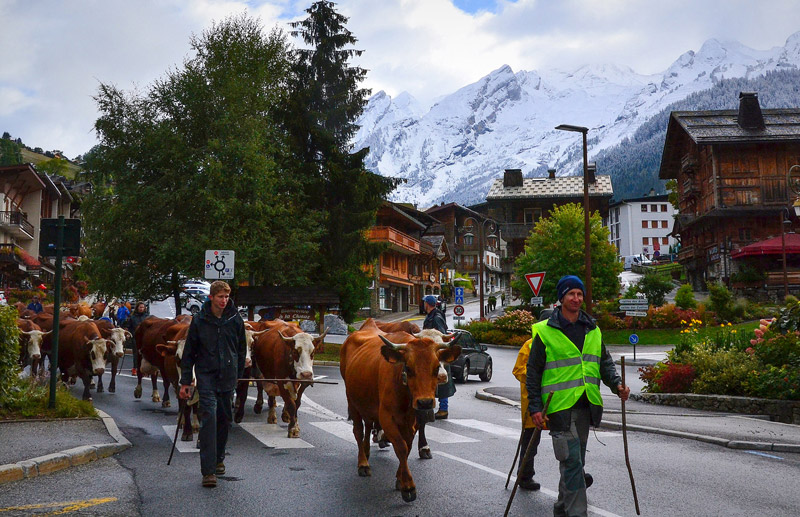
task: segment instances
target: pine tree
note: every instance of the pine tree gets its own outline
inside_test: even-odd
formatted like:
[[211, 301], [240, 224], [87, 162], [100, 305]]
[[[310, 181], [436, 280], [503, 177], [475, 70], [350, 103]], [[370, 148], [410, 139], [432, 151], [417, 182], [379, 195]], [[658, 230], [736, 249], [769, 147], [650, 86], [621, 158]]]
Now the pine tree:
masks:
[[368, 297], [367, 287], [369, 279], [363, 267], [373, 262], [380, 254], [380, 247], [367, 241], [364, 233], [374, 223], [377, 209], [396, 184], [395, 180], [374, 174], [365, 169], [364, 162], [368, 149], [362, 149], [352, 153], [351, 140], [357, 130], [355, 121], [363, 110], [370, 92], [358, 86], [366, 74], [365, 69], [350, 65], [350, 60], [363, 52], [348, 47], [358, 41], [345, 26], [348, 19], [335, 11], [333, 2], [323, 0], [314, 3], [306, 10], [308, 17], [292, 24], [292, 36], [299, 37], [312, 48], [296, 50], [292, 79], [292, 95], [287, 112], [287, 125], [296, 159], [296, 173], [305, 179], [306, 191], [313, 206], [318, 206], [324, 215], [325, 230], [321, 239], [322, 263], [318, 275], [319, 283], [337, 291], [340, 297], [342, 316], [349, 321], [355, 316], [355, 311], [366, 304]]

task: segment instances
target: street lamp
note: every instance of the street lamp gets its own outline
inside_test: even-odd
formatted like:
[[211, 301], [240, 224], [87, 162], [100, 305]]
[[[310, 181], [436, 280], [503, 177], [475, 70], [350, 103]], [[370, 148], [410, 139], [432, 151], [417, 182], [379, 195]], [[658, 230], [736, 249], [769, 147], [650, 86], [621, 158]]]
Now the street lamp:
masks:
[[592, 309], [592, 272], [591, 265], [590, 232], [589, 197], [588, 188], [589, 176], [587, 150], [587, 136], [588, 128], [575, 125], [561, 124], [554, 129], [558, 130], [582, 133], [583, 153], [583, 157], [584, 211], [584, 215], [585, 259], [586, 275], [585, 282], [586, 292], [585, 300], [587, 312], [591, 315]]
[[480, 308], [480, 320], [483, 320], [485, 316], [484, 297], [484, 256], [486, 244], [485, 243], [486, 225], [488, 222], [497, 227], [492, 219], [485, 219], [480, 226], [480, 245], [479, 256], [480, 260], [479, 275], [479, 290], [480, 294], [479, 298]]

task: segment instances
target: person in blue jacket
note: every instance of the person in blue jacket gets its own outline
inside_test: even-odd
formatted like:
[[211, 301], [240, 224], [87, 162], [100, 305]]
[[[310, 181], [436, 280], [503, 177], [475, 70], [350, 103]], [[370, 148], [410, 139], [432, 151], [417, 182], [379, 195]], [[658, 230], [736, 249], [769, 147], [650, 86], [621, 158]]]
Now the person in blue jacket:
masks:
[[42, 312], [43, 311], [43, 307], [41, 303], [38, 295], [34, 295], [32, 299], [31, 303], [28, 304], [27, 309], [33, 311], [38, 314]]

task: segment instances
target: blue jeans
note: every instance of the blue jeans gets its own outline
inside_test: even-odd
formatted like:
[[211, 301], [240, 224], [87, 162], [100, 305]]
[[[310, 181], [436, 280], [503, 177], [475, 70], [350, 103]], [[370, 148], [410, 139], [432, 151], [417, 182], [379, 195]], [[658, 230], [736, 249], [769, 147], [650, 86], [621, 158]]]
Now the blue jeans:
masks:
[[201, 472], [203, 476], [215, 473], [216, 465], [224, 461], [226, 444], [232, 420], [232, 399], [233, 391], [218, 391], [214, 389], [205, 389], [199, 388], [199, 418], [201, 426], [199, 431]]
[[448, 411], [448, 398], [440, 398], [439, 401], [439, 410], [442, 411]]

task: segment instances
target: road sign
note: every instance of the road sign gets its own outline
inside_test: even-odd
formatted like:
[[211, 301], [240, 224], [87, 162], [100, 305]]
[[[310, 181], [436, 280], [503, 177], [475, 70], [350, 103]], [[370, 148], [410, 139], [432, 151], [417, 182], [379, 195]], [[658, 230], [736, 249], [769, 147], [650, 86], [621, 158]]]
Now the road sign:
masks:
[[647, 298], [634, 298], [632, 299], [619, 299], [619, 303], [622, 305], [636, 305], [645, 304], [649, 303]]
[[234, 268], [235, 252], [232, 250], [206, 250], [205, 256], [204, 273], [204, 278], [211, 280], [225, 280], [234, 278]]
[[532, 297], [531, 300], [531, 305], [536, 306], [541, 306], [543, 302], [543, 297]]
[[626, 316], [639, 317], [645, 317], [647, 316], [647, 312], [641, 311], [626, 311]]
[[541, 287], [545, 276], [546, 272], [537, 272], [535, 273], [531, 273], [525, 274], [525, 278], [531, 288], [533, 292], [534, 296], [538, 296]]
[[464, 303], [464, 299], [463, 296], [455, 296], [455, 299], [454, 297], [455, 304], [459, 304], [459, 305]]
[[455, 290], [455, 296], [463, 298], [464, 294], [464, 288], [462, 287], [455, 287], [454, 292]]
[[647, 311], [649, 310], [649, 306], [647, 305], [620, 305], [620, 310], [623, 311]]
[[629, 337], [629, 341], [632, 345], [636, 345], [638, 343], [639, 339], [638, 335], [636, 334], [631, 334]]
[[464, 313], [464, 307], [461, 305], [455, 305], [453, 309], [455, 316], [462, 316]]

